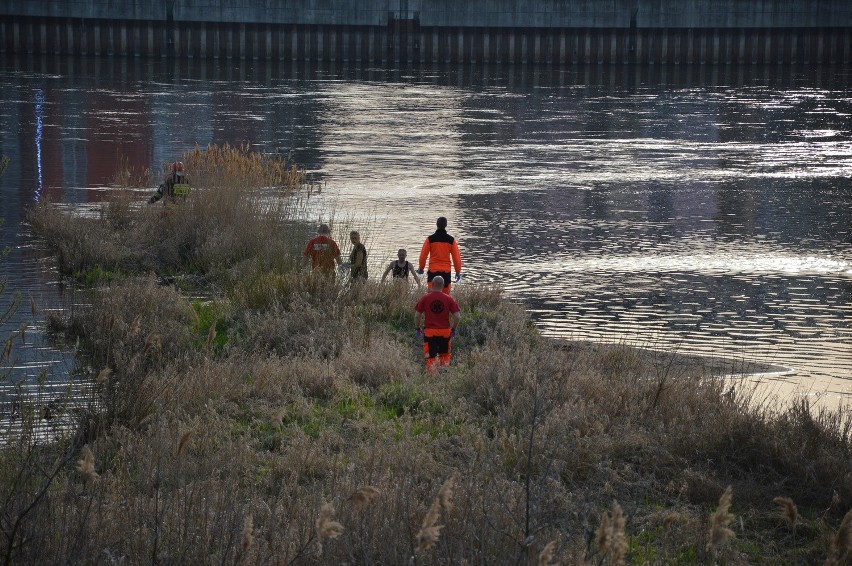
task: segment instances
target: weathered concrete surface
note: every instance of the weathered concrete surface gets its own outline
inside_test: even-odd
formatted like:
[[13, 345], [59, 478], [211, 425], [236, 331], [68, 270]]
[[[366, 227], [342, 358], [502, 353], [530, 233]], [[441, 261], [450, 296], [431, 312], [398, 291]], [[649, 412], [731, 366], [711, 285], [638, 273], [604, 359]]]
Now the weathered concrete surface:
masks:
[[0, 16], [15, 16], [125, 20], [209, 22], [260, 24], [375, 26], [387, 25], [390, 18], [419, 20], [422, 26], [458, 27], [563, 28], [667, 28], [767, 28], [852, 27], [852, 1], [848, 0], [287, 0], [0, 0]]

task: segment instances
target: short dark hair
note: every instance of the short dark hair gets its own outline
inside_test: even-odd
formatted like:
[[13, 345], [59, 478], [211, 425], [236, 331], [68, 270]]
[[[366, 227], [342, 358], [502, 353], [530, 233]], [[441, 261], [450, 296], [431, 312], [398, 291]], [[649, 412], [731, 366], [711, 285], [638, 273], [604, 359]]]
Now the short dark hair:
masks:
[[437, 227], [440, 229], [446, 228], [447, 224], [447, 219], [444, 217], [439, 217], [437, 220]]

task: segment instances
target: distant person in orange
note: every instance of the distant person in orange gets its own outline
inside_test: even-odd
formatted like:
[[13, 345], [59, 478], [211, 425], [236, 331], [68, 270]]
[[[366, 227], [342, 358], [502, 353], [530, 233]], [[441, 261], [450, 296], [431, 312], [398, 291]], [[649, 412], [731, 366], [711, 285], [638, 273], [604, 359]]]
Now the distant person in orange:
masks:
[[454, 268], [456, 276], [454, 282], [458, 283], [461, 279], [462, 263], [457, 240], [446, 232], [447, 221], [446, 217], [438, 217], [437, 222], [437, 230], [425, 240], [420, 253], [418, 274], [423, 274], [428, 259], [428, 270], [427, 281], [428, 287], [432, 289], [432, 282], [436, 276], [441, 276], [444, 283], [442, 292], [449, 294], [451, 283], [451, 272]]
[[328, 224], [320, 224], [317, 229], [317, 236], [308, 241], [304, 251], [304, 257], [311, 259], [311, 264], [312, 272], [317, 272], [329, 276], [334, 276], [335, 263], [341, 266], [341, 253], [337, 244], [330, 236], [330, 230]]
[[423, 352], [427, 373], [435, 372], [436, 366], [450, 366], [452, 342], [461, 319], [460, 307], [451, 296], [443, 292], [444, 282], [442, 276], [435, 276], [432, 281], [431, 290], [422, 296], [415, 307], [415, 335], [423, 340]]
[[[175, 161], [170, 167], [167, 175], [162, 184], [160, 184], [156, 192], [149, 198], [149, 203], [154, 203], [167, 196], [172, 202], [177, 194], [175, 186], [187, 187], [186, 182], [184, 164], [180, 161]], [[186, 192], [181, 195], [185, 196]]]

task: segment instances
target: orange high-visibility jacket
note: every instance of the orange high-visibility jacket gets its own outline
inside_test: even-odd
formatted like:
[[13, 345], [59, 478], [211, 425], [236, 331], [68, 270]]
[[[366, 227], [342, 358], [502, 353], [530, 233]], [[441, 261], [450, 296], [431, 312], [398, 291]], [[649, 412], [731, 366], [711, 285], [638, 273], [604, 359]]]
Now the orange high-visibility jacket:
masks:
[[448, 234], [445, 229], [439, 229], [434, 233], [425, 239], [419, 258], [419, 267], [422, 271], [426, 266], [427, 257], [429, 261], [429, 270], [433, 272], [451, 272], [451, 265], [454, 269], [456, 274], [460, 273], [462, 269], [462, 263], [457, 240]]

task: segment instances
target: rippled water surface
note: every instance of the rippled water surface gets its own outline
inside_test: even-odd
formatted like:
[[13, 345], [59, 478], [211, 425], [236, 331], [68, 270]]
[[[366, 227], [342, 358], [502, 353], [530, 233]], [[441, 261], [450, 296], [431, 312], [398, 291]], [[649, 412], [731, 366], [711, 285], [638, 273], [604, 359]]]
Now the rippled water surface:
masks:
[[467, 283], [498, 282], [527, 306], [541, 329], [550, 336], [616, 342], [777, 364], [794, 372], [773, 377], [778, 383], [834, 398], [852, 395], [852, 93], [849, 70], [767, 67], [656, 67], [361, 69], [312, 68], [231, 62], [201, 64], [82, 59], [6, 59], [0, 77], [0, 150], [12, 160], [0, 183], [6, 228], [1, 237], [15, 249], [3, 267], [30, 294], [56, 299], [53, 265], [35, 257], [20, 221], [23, 207], [41, 197], [75, 204], [101, 201], [119, 161], [138, 168], [157, 167], [198, 143], [247, 143], [260, 150], [293, 149], [296, 159], [326, 181], [326, 204], [361, 227], [371, 253], [371, 277], [377, 277], [400, 246], [414, 256], [439, 215], [449, 217], [449, 231], [460, 239]]

